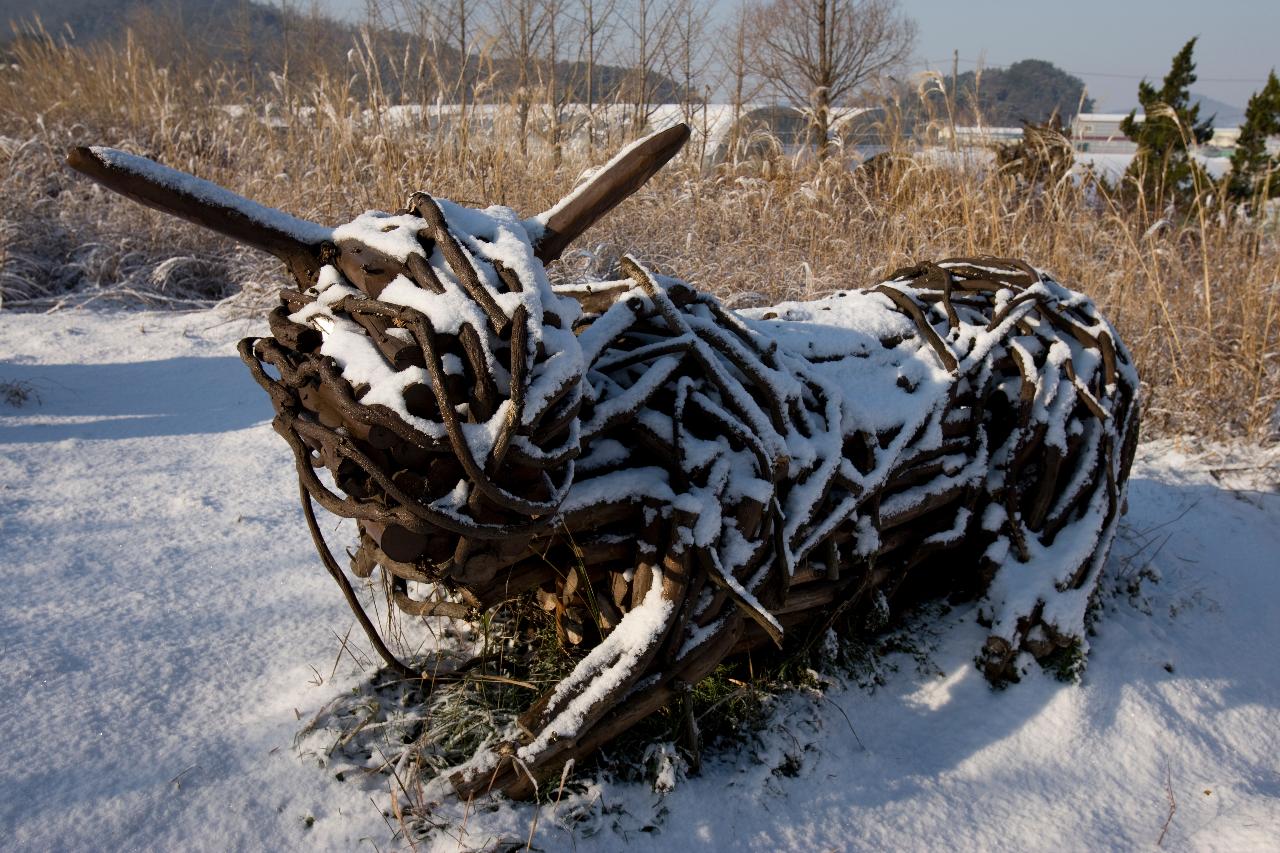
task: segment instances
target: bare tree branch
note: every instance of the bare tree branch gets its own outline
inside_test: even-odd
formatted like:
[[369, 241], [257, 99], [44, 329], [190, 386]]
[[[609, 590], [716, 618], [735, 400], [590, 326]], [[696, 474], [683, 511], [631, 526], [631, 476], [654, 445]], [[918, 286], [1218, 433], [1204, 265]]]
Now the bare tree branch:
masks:
[[916, 23], [901, 12], [897, 0], [770, 0], [755, 7], [749, 42], [756, 69], [775, 94], [808, 114], [812, 131], [821, 150], [826, 148], [831, 121], [831, 108], [846, 100], [861, 85], [907, 60], [913, 47], [917, 30]]

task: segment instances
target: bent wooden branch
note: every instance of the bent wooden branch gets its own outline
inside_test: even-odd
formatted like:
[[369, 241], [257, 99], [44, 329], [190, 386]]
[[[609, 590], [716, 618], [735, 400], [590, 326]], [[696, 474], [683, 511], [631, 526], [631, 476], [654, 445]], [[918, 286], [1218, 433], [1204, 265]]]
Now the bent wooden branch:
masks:
[[254, 202], [220, 186], [136, 155], [110, 148], [94, 146], [71, 149], [66, 161], [69, 166], [108, 188], [147, 206], [189, 221], [271, 254], [282, 260], [299, 283], [313, 284], [321, 264], [323, 246], [331, 237], [330, 229]]
[[637, 141], [622, 151], [573, 192], [554, 207], [534, 218], [545, 229], [534, 245], [534, 254], [543, 264], [558, 259], [569, 244], [626, 198], [637, 190], [664, 165], [680, 151], [690, 137], [691, 130], [687, 124], [681, 123]]

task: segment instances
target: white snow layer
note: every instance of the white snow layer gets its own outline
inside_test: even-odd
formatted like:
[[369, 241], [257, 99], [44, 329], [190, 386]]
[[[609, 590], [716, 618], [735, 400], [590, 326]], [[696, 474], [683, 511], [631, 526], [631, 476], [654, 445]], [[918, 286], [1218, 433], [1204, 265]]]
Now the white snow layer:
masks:
[[[13, 850], [210, 849], [404, 849], [384, 820], [386, 779], [337, 779], [292, 751], [292, 738], [319, 707], [366, 676], [346, 654], [334, 660], [352, 617], [312, 550], [299, 512], [290, 451], [270, 429], [271, 408], [233, 351], [238, 337], [266, 329], [208, 312], [181, 314], [67, 312], [48, 316], [0, 313], [0, 381], [30, 381], [40, 398], [19, 409], [0, 403], [0, 567], [7, 587], [0, 603], [0, 838]], [[1277, 451], [1240, 450], [1212, 459], [1166, 443], [1141, 448], [1115, 548], [1102, 583], [1104, 604], [1083, 684], [1066, 686], [1032, 667], [1018, 686], [992, 692], [971, 660], [987, 635], [971, 605], [935, 617], [913, 633], [928, 659], [892, 658], [874, 694], [851, 685], [781, 700], [760, 742], [716, 758], [660, 801], [648, 787], [600, 781], [541, 810], [532, 844], [543, 850], [841, 850], [929, 849], [1123, 850], [1154, 847], [1168, 818], [1164, 850], [1273, 850], [1280, 835], [1280, 634], [1280, 497], [1276, 490]], [[446, 804], [436, 817], [454, 822], [417, 849], [451, 851], [526, 839], [537, 807], [504, 802], [487, 811]], [[1108, 592], [1146, 569], [1162, 575], [1133, 597]], [[354, 542], [354, 528], [321, 520], [337, 547]]]
[[182, 192], [208, 203], [233, 210], [249, 219], [284, 233], [305, 244], [314, 245], [333, 238], [331, 229], [255, 202], [213, 183], [162, 165], [143, 157], [109, 147], [93, 146], [90, 150], [109, 165], [118, 169], [145, 177], [151, 182]]
[[598, 714], [608, 706], [604, 700], [632, 677], [644, 657], [660, 639], [673, 607], [673, 602], [662, 597], [663, 580], [661, 568], [655, 566], [651, 585], [640, 604], [625, 615], [614, 630], [582, 659], [570, 674], [555, 686], [549, 704], [554, 707], [564, 702], [566, 696], [572, 696], [558, 713], [544, 725], [533, 740], [518, 750], [517, 756], [531, 761], [557, 739], [577, 737], [591, 712]]

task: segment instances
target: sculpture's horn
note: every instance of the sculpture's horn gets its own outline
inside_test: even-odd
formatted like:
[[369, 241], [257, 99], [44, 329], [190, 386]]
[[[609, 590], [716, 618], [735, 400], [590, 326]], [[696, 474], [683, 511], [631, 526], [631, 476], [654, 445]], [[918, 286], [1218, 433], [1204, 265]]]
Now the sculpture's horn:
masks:
[[299, 282], [315, 280], [320, 265], [321, 245], [331, 239], [331, 229], [254, 202], [215, 184], [167, 167], [143, 157], [114, 149], [96, 146], [75, 148], [69, 152], [66, 164], [106, 187], [147, 206], [192, 222], [274, 255], [286, 264]]
[[588, 228], [641, 186], [681, 149], [690, 136], [690, 126], [681, 123], [644, 138], [626, 147], [582, 185], [552, 208], [533, 218], [545, 228], [533, 251], [544, 264], [557, 259], [568, 245]]

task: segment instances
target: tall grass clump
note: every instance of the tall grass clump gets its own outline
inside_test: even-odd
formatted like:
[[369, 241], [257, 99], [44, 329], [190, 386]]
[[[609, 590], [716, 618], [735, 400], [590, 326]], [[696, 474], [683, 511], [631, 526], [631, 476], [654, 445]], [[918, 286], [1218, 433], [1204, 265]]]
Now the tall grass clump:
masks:
[[[629, 250], [740, 307], [810, 297], [871, 284], [896, 266], [953, 254], [1022, 257], [1097, 300], [1134, 352], [1144, 379], [1147, 435], [1192, 433], [1211, 438], [1266, 438], [1280, 398], [1280, 246], [1275, 217], [1237, 214], [1216, 183], [1203, 185], [1191, 209], [1153, 209], [1086, 173], [1027, 170], [973, 149], [922, 148], [895, 133], [891, 150], [861, 167], [837, 147], [822, 159], [750, 137], [716, 163], [690, 154], [667, 167], [643, 191], [589, 233], [553, 275], [609, 274], [621, 253]], [[358, 43], [344, 72], [317, 70], [251, 87], [234, 68], [161, 65], [136, 39], [117, 47], [76, 47], [37, 31], [11, 44], [0, 78], [0, 299], [5, 307], [42, 309], [97, 300], [190, 306], [226, 299], [256, 311], [284, 280], [274, 261], [112, 195], [65, 171], [60, 162], [73, 144], [119, 146], [207, 178], [260, 201], [321, 222], [340, 222], [367, 208], [392, 209], [417, 188], [475, 205], [504, 204], [529, 214], [547, 207], [608, 154], [576, 141], [546, 109], [506, 103], [499, 94], [445, 120], [394, 102], [385, 92], [423, 92], [422, 63], [381, 61], [371, 38]]]

